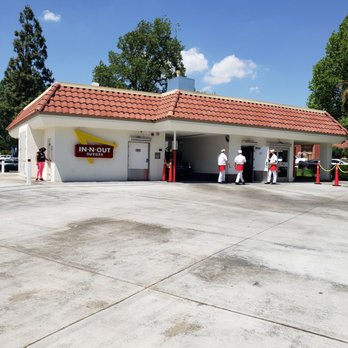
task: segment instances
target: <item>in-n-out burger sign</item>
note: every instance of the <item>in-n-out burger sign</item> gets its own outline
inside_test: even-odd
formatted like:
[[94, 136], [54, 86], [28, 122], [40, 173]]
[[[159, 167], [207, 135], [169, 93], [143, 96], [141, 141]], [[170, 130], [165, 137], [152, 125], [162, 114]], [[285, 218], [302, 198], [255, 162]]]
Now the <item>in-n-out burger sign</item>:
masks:
[[75, 156], [77, 157], [94, 158], [113, 158], [113, 152], [114, 148], [113, 146], [105, 145], [88, 145], [76, 144], [75, 147]]
[[[113, 151], [117, 148], [117, 144], [106, 140], [78, 129], [76, 129], [75, 133], [79, 143], [75, 145], [75, 157], [81, 157], [85, 158], [89, 164], [93, 164], [95, 158], [113, 158]], [[87, 144], [91, 142], [93, 144]]]

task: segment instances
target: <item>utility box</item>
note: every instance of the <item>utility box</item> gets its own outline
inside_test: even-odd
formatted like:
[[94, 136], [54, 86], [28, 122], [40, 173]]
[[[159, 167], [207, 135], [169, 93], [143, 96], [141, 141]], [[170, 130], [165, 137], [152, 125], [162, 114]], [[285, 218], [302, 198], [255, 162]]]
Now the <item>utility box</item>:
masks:
[[268, 165], [267, 161], [268, 159], [269, 147], [255, 147], [254, 152], [254, 171], [267, 171], [268, 169]]
[[254, 180], [260, 182], [266, 180], [268, 168], [268, 159], [269, 147], [255, 147], [254, 150]]
[[176, 89], [190, 91], [195, 91], [195, 83], [194, 79], [186, 78], [188, 77], [179, 76], [169, 80], [168, 81], [167, 91], [176, 90]]

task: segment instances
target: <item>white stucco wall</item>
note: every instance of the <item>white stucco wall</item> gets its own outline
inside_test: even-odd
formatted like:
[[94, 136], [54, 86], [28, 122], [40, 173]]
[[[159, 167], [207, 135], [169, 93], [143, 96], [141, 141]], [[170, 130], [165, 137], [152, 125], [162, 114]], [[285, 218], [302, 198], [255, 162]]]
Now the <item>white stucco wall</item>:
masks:
[[[160, 180], [163, 166], [164, 144], [164, 133], [159, 133], [112, 130], [80, 128], [81, 132], [82, 131], [110, 142], [114, 142], [118, 145], [114, 150], [114, 154], [113, 158], [94, 158], [93, 163], [89, 163], [86, 158], [81, 158], [75, 157], [74, 152], [75, 144], [79, 143], [73, 128], [56, 128], [54, 136], [52, 136], [53, 143], [54, 181], [122, 181], [128, 179], [128, 143], [132, 137], [146, 137], [150, 139], [149, 168], [149, 180]], [[155, 159], [155, 152], [159, 152], [161, 148], [161, 159]]]
[[[226, 148], [226, 154], [232, 163], [240, 146], [252, 146], [256, 147], [273, 146], [272, 144], [288, 144], [289, 154], [289, 181], [293, 180], [292, 172], [293, 162], [293, 142], [320, 143], [323, 150], [322, 163], [327, 162], [329, 167], [331, 155], [331, 144], [342, 141], [342, 137], [258, 128], [173, 120], [167, 120], [159, 123], [92, 118], [70, 117], [43, 114], [29, 120], [27, 124], [21, 125], [10, 132], [12, 136], [19, 137], [19, 145], [20, 161], [26, 161], [29, 155], [32, 159], [32, 175], [36, 176], [36, 165], [35, 158], [38, 148], [45, 146], [49, 151], [47, 153], [53, 162], [47, 164], [44, 173], [44, 178], [53, 181], [87, 181], [128, 180], [128, 143], [132, 137], [145, 137], [149, 139], [149, 180], [160, 180], [162, 175], [166, 133], [173, 136], [173, 129], [177, 132], [179, 143], [178, 151], [182, 153], [182, 160], [192, 162], [193, 172], [205, 174], [217, 174], [217, 158], [222, 148]], [[78, 140], [74, 132], [75, 128], [111, 142], [115, 142], [119, 145], [115, 150], [113, 159], [94, 159], [94, 164], [89, 164], [85, 158], [75, 158], [74, 153], [74, 147]], [[227, 169], [227, 174], [236, 174], [233, 167]], [[160, 158], [155, 158], [155, 152], [160, 153]], [[228, 134], [229, 141], [225, 140]]]
[[24, 125], [19, 128], [18, 135], [18, 170], [20, 175], [24, 177], [26, 172], [26, 165], [27, 157], [26, 159], [27, 153], [27, 125]]
[[25, 124], [25, 125], [21, 126], [19, 130], [19, 149], [18, 153], [19, 155], [18, 160], [19, 158], [19, 174], [22, 176], [26, 176], [26, 170], [28, 163], [28, 159], [32, 160], [31, 161], [31, 177], [36, 177], [37, 168], [36, 163], [36, 154], [39, 148], [45, 146], [44, 141], [45, 130], [33, 130], [29, 125]]
[[[151, 139], [150, 146], [150, 152], [149, 161], [150, 159], [149, 168], [150, 172], [149, 173], [149, 179], [152, 180], [161, 180], [163, 168], [165, 152], [165, 133], [163, 132], [155, 132], [155, 133], [150, 133]], [[158, 159], [155, 158], [155, 152], [160, 153], [160, 158]], [[153, 134], [153, 136], [151, 136], [151, 134]]]

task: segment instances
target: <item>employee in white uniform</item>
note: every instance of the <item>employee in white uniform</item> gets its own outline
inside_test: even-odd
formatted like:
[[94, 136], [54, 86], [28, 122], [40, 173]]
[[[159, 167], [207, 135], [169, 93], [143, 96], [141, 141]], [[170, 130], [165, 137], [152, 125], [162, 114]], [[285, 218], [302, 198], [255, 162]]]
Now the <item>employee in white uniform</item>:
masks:
[[245, 162], [246, 164], [246, 159], [244, 155], [242, 155], [242, 150], [238, 150], [238, 154], [235, 158], [234, 160], [235, 168], [237, 172], [237, 176], [236, 179], [235, 184], [239, 185], [240, 183], [241, 182], [244, 186], [245, 182], [243, 177], [243, 173]]
[[221, 152], [218, 157], [218, 164], [219, 172], [218, 183], [224, 183], [225, 181], [226, 166], [229, 165], [229, 162], [227, 157], [225, 153], [226, 149], [222, 149]]
[[[274, 149], [271, 149], [269, 155], [269, 163], [267, 181], [265, 184], [271, 184], [269, 183], [276, 184], [277, 181], [278, 159]], [[273, 181], [271, 181], [272, 179], [272, 175], [273, 177]]]

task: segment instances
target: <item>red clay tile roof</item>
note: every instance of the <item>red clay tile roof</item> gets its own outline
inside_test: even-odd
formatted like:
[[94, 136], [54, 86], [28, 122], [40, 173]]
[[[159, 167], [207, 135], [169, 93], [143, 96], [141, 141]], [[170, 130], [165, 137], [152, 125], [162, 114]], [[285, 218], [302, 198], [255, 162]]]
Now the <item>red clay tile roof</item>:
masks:
[[346, 136], [348, 132], [333, 117], [326, 112], [316, 110], [224, 97], [208, 95], [178, 90], [173, 91], [162, 94], [148, 93], [108, 88], [55, 83], [39, 97], [25, 108], [12, 122], [6, 129], [10, 130], [22, 122], [39, 114], [54, 114], [58, 116], [77, 116], [148, 121], [153, 122], [170, 118], [184, 120], [266, 128], [315, 133]]

